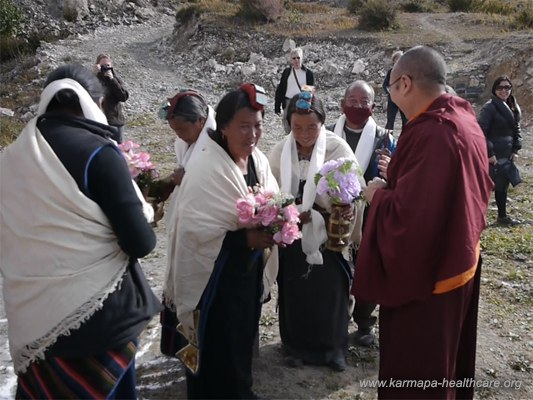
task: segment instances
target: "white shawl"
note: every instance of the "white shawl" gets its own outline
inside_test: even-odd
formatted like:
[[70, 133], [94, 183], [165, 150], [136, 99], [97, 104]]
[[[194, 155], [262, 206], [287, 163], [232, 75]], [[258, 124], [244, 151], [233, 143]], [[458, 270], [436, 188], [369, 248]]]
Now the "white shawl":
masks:
[[[193, 314], [210, 277], [217, 257], [221, 250], [223, 239], [228, 231], [234, 231], [240, 228], [237, 215], [236, 201], [248, 193], [248, 188], [241, 171], [222, 147], [212, 140], [208, 138], [202, 152], [188, 164], [189, 168], [184, 177], [178, 196], [179, 207], [176, 213], [176, 229], [170, 233], [168, 255], [170, 266], [164, 290], [165, 298], [176, 311], [186, 337], [191, 343], [197, 343], [197, 328], [194, 323]], [[252, 155], [259, 181], [262, 186], [273, 191], [278, 191], [277, 183], [272, 175], [266, 157], [256, 148]], [[277, 248], [275, 245], [266, 265], [264, 276], [264, 298], [267, 294], [277, 275]]]
[[[203, 149], [208, 138], [208, 131], [211, 129], [216, 129], [215, 112], [211, 106], [208, 106], [208, 116], [204, 125], [198, 137], [196, 142], [190, 145], [178, 137], [175, 141], [175, 152], [177, 160], [177, 165], [185, 169], [190, 161], [196, 158], [201, 151]], [[178, 206], [177, 199], [179, 190], [179, 186], [176, 185], [168, 200], [168, 207], [166, 213], [165, 223], [167, 231], [167, 235], [175, 228], [176, 222], [176, 211]]]
[[[353, 152], [346, 142], [337, 136], [323, 128], [315, 144], [306, 176], [301, 176], [301, 170], [298, 158], [295, 140], [291, 134], [275, 145], [269, 155], [269, 161], [274, 175], [281, 185], [281, 190], [296, 195], [300, 181], [306, 179], [300, 212], [311, 209], [312, 215], [311, 223], [304, 224], [302, 230], [302, 249], [306, 255], [306, 261], [310, 264], [323, 264], [323, 259], [319, 247], [327, 240], [327, 236], [324, 219], [321, 214], [311, 208], [315, 202], [325, 209], [329, 209], [330, 204], [327, 198], [317, 195], [314, 180], [315, 173], [321, 168], [324, 162], [344, 157], [352, 159], [357, 162]], [[352, 243], [358, 244], [361, 237], [361, 230], [363, 205], [356, 204], [355, 214], [356, 218], [351, 238]], [[364, 186], [364, 179], [359, 177], [360, 184]]]
[[[367, 169], [374, 150], [374, 145], [377, 125], [373, 117], [370, 117], [364, 127], [359, 141], [355, 150], [355, 156], [358, 162], [362, 172], [364, 174]], [[346, 135], [344, 130], [346, 119], [346, 117], [343, 113], [338, 119], [335, 126], [334, 133], [338, 136], [346, 140]]]
[[[280, 163], [281, 167], [281, 191], [297, 196], [299, 181], [306, 178], [306, 181], [303, 192], [302, 203], [299, 207], [299, 211], [303, 212], [311, 210], [311, 222], [302, 226], [302, 250], [307, 255], [306, 260], [309, 264], [323, 264], [323, 258], [319, 247], [327, 240], [327, 234], [324, 220], [318, 211], [312, 209], [316, 196], [316, 186], [314, 180], [315, 175], [324, 163], [326, 148], [326, 128], [322, 126], [321, 131], [317, 139], [313, 149], [306, 177], [301, 177], [300, 173], [296, 142], [292, 134], [286, 140], [282, 150]], [[298, 174], [298, 179], [294, 179], [296, 171]]]
[[[9, 321], [8, 331], [11, 356], [17, 373], [23, 373], [31, 362], [43, 357], [46, 349], [55, 343], [58, 337], [76, 329], [102, 307], [102, 303], [117, 287], [128, 264], [129, 257], [120, 248], [107, 218], [99, 206], [80, 191], [76, 183], [36, 127], [37, 116], [27, 124], [15, 142], [0, 155], [1, 184], [0, 235], [1, 271], [4, 279], [3, 286], [6, 313]], [[76, 90], [85, 116], [95, 121], [106, 123], [106, 118], [84, 89], [76, 82], [69, 78], [50, 83], [43, 91], [39, 107], [39, 114], [44, 113], [48, 104], [57, 91], [66, 88]], [[143, 202], [141, 194], [137, 187], [137, 192]]]

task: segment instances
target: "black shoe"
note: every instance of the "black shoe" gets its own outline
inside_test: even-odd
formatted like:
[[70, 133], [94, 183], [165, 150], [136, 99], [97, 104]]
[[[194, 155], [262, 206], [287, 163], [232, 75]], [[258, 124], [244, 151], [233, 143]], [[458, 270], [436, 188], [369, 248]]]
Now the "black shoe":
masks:
[[366, 347], [371, 347], [375, 342], [375, 336], [373, 333], [364, 331], [359, 331], [359, 330], [355, 332], [354, 337], [354, 341], [356, 345]]
[[329, 366], [333, 371], [340, 372], [344, 371], [347, 367], [347, 365], [346, 361], [344, 357], [340, 357], [333, 360], [329, 363]]
[[299, 367], [303, 365], [303, 361], [301, 358], [294, 356], [287, 356], [285, 360], [286, 364], [290, 367], [297, 368], [295, 367]]
[[513, 220], [511, 217], [507, 216], [505, 217], [499, 217], [497, 218], [497, 222], [499, 225], [510, 226], [515, 226], [521, 223], [519, 222], [521, 221]]

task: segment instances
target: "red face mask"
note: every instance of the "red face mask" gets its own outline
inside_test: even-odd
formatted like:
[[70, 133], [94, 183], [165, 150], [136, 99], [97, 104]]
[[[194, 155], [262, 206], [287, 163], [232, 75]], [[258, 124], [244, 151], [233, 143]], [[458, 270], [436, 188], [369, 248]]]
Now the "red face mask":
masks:
[[361, 108], [344, 106], [343, 111], [346, 116], [347, 120], [352, 124], [359, 126], [363, 125], [372, 114], [372, 108]]

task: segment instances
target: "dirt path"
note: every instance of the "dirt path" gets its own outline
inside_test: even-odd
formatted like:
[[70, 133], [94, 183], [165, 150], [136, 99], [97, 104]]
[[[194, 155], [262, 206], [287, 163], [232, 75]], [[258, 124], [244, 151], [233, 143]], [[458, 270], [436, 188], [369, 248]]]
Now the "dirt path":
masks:
[[[112, 54], [118, 72], [130, 90], [130, 100], [125, 104], [129, 122], [126, 136], [143, 144], [154, 156], [162, 170], [170, 171], [173, 167], [172, 145], [173, 136], [167, 127], [154, 117], [162, 98], [172, 94], [185, 83], [192, 66], [171, 64], [161, 57], [158, 51], [164, 39], [171, 33], [174, 20], [171, 16], [161, 16], [160, 20], [152, 25], [121, 27], [99, 30], [91, 35], [46, 46], [41, 53], [41, 58], [53, 66], [68, 62], [80, 62], [89, 66], [100, 52]], [[327, 368], [308, 366], [296, 369], [284, 367], [281, 350], [274, 299], [264, 307], [260, 330], [260, 356], [254, 360], [254, 390], [268, 398], [288, 398], [371, 399], [375, 397], [375, 390], [361, 387], [360, 380], [377, 378], [378, 348], [365, 349], [350, 347], [349, 367], [343, 373], [336, 373]], [[503, 321], [493, 311], [494, 304], [487, 304], [482, 296], [480, 308], [477, 378], [489, 382], [520, 381], [521, 389], [479, 389], [476, 394], [477, 398], [498, 399], [520, 399], [533, 398], [530, 363], [533, 344], [531, 325], [531, 309]], [[150, 399], [185, 398], [183, 368], [178, 361], [159, 355], [159, 322], [156, 316], [142, 335], [141, 347], [137, 359], [139, 398]], [[2, 300], [0, 301], [0, 398], [12, 398], [15, 385], [15, 379], [9, 357], [7, 341], [7, 325]], [[156, 228], [158, 239], [157, 248], [143, 262], [144, 270], [156, 293], [160, 296], [166, 263], [166, 241], [163, 223]], [[279, 119], [267, 114], [265, 148], [280, 137]], [[440, 32], [457, 46], [461, 47], [461, 39], [452, 30]], [[509, 366], [511, 359], [525, 357], [526, 366], [522, 369]], [[435, 21], [425, 16], [419, 22], [426, 30], [434, 26]], [[206, 94], [210, 103], [214, 105], [222, 93], [213, 91]], [[378, 122], [383, 123], [384, 115], [375, 115]], [[531, 166], [531, 147], [528, 143], [529, 161]], [[527, 178], [532, 181], [530, 168]], [[351, 334], [355, 329], [353, 323], [350, 327]]]

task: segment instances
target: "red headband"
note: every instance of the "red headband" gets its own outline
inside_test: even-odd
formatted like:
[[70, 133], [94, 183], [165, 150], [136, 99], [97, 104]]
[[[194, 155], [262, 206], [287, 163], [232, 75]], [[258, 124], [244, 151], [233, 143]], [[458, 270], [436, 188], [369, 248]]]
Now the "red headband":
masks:
[[171, 118], [174, 111], [177, 105], [181, 98], [188, 96], [193, 96], [201, 98], [203, 98], [199, 92], [193, 89], [184, 89], [176, 94], [173, 98], [168, 98], [169, 106], [167, 110], [166, 111], [166, 118], [167, 120]]

